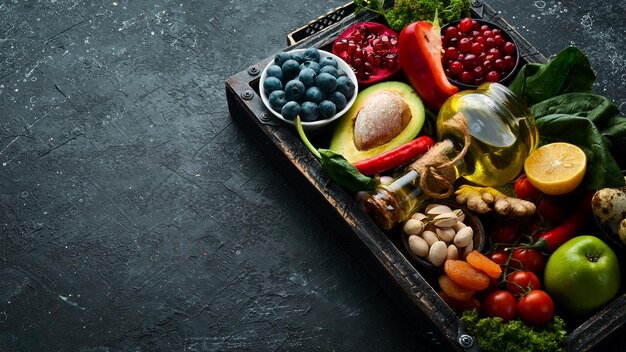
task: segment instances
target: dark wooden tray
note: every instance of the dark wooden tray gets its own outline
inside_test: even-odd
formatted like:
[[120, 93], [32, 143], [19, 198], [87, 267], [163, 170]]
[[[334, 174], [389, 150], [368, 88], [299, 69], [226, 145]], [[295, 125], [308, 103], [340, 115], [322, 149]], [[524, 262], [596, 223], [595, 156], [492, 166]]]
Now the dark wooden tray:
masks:
[[[455, 351], [479, 351], [473, 338], [469, 335], [458, 317], [439, 297], [430, 283], [433, 279], [431, 273], [419, 271], [403, 254], [400, 248], [391, 237], [381, 231], [371, 219], [360, 210], [350, 194], [332, 182], [322, 170], [319, 163], [300, 141], [294, 130], [277, 119], [265, 108], [258, 93], [260, 73], [271, 57], [253, 65], [229, 78], [225, 83], [229, 110], [232, 117], [251, 137], [285, 176], [302, 191], [303, 200], [314, 205], [319, 217], [334, 227], [351, 248], [354, 254], [379, 283], [391, 298], [414, 324], [418, 334], [435, 346]], [[626, 297], [623, 293], [600, 312], [583, 322], [577, 322], [576, 327], [570, 326], [567, 344], [568, 351], [585, 351], [599, 348], [625, 331], [623, 323], [626, 319]], [[287, 35], [290, 45], [287, 50], [310, 47], [328, 48], [342, 30], [356, 22], [376, 19], [373, 15], [366, 14], [355, 19], [352, 7], [349, 3]], [[473, 16], [491, 21], [509, 30], [516, 40], [524, 62], [546, 63], [546, 58], [539, 52], [489, 6], [479, 1], [473, 1]]]

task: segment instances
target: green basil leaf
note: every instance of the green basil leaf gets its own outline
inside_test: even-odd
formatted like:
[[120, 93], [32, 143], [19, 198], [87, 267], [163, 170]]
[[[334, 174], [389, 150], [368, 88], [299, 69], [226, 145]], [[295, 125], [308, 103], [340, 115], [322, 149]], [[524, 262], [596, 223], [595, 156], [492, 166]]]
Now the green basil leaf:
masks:
[[335, 182], [344, 187], [351, 192], [362, 191], [373, 191], [376, 187], [376, 181], [372, 178], [366, 176], [360, 173], [356, 167], [347, 160], [342, 155], [327, 149], [318, 149], [321, 156], [320, 161], [322, 167], [330, 176]]
[[606, 146], [602, 135], [595, 125], [587, 118], [573, 115], [561, 114], [552, 114], [537, 119], [536, 121], [542, 143], [561, 142], [567, 142], [579, 146], [585, 153], [587, 157], [587, 171], [583, 180], [583, 187], [590, 189], [599, 189], [607, 187], [620, 187], [624, 186], [624, 178], [618, 165]]

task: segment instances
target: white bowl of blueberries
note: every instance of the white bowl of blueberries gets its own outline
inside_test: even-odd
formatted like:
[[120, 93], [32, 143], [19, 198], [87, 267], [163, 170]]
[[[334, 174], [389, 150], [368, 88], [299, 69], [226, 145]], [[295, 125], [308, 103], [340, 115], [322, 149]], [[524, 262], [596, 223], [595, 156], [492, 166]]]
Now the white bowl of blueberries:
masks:
[[297, 49], [287, 52], [279, 52], [265, 68], [261, 74], [259, 90], [263, 103], [277, 118], [295, 127], [295, 117], [299, 115], [305, 130], [313, 131], [328, 125], [347, 112], [354, 103], [358, 92], [358, 86], [356, 76], [348, 64], [334, 54], [315, 48]]

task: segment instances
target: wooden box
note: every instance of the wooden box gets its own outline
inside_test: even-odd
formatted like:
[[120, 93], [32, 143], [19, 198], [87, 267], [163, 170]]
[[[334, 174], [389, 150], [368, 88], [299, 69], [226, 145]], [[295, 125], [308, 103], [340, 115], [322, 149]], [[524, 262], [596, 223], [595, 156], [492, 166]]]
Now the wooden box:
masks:
[[[259, 95], [259, 83], [261, 71], [273, 57], [252, 65], [226, 80], [226, 90], [229, 110], [232, 117], [264, 151], [266, 155], [303, 193], [304, 200], [315, 205], [319, 216], [335, 228], [352, 249], [354, 254], [375, 278], [391, 298], [415, 325], [416, 330], [430, 343], [451, 351], [477, 351], [478, 347], [473, 338], [466, 331], [459, 318], [439, 297], [430, 283], [434, 282], [432, 274], [416, 268], [404, 255], [402, 247], [381, 230], [367, 215], [360, 210], [351, 195], [342, 188], [331, 182], [326, 174], [322, 171], [319, 163], [301, 142], [294, 129], [275, 118], [264, 106]], [[623, 340], [620, 336], [626, 329], [623, 323], [626, 318], [626, 297], [623, 286], [620, 295], [600, 312], [583, 322], [568, 322], [567, 351], [586, 351]], [[357, 19], [353, 15], [352, 2], [317, 19], [288, 35], [290, 46], [286, 50], [309, 47], [328, 48], [341, 31], [356, 22], [374, 19], [373, 15], [366, 15]], [[545, 63], [547, 59], [540, 53], [490, 7], [480, 1], [473, 1], [473, 17], [486, 19], [508, 29], [515, 38], [524, 62]], [[324, 136], [314, 136], [319, 141], [318, 145], [323, 146]]]

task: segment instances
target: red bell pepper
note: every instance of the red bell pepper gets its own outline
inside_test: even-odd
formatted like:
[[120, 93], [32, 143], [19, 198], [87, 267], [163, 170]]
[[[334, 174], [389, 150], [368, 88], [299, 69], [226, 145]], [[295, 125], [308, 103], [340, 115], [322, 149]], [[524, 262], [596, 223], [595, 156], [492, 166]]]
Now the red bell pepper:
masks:
[[399, 37], [399, 58], [406, 76], [411, 84], [427, 107], [438, 110], [443, 104], [446, 99], [457, 92], [458, 88], [449, 82], [442, 65], [442, 45], [440, 29], [437, 19], [433, 23], [422, 21], [411, 23], [403, 29]]

